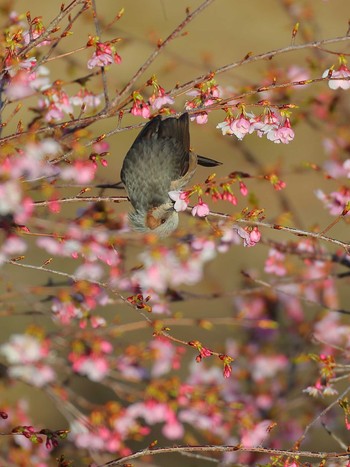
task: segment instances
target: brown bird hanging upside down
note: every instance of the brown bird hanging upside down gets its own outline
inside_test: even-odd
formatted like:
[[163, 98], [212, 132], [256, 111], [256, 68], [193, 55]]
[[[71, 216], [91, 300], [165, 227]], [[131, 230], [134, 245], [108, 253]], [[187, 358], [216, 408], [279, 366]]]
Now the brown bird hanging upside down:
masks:
[[174, 209], [174, 202], [169, 198], [168, 191], [180, 190], [187, 185], [195, 172], [197, 164], [209, 167], [220, 165], [220, 162], [197, 155], [190, 150], [189, 120], [188, 112], [178, 118], [172, 117], [164, 119], [158, 116], [149, 121], [141, 131], [126, 155], [121, 171], [121, 179], [125, 187], [134, 211], [128, 215], [132, 229], [142, 232], [152, 232], [163, 237], [168, 235], [178, 227], [178, 214]]

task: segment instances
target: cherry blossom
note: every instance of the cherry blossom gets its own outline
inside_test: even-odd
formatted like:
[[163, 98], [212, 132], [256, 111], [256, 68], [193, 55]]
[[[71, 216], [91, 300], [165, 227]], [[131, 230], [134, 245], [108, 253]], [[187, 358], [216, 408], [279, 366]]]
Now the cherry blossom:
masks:
[[89, 161], [79, 161], [79, 160], [61, 169], [60, 176], [63, 180], [73, 180], [79, 184], [87, 184], [91, 182], [94, 178], [96, 170], [96, 166]]
[[[287, 70], [287, 75], [289, 80], [295, 82], [297, 82], [306, 81], [310, 79], [310, 74], [308, 70], [304, 68], [297, 65], [291, 65]], [[295, 89], [301, 89], [301, 86], [294, 86]]]
[[215, 244], [212, 242], [201, 242], [200, 247], [197, 243], [193, 245], [184, 246], [180, 257], [175, 252], [162, 247], [147, 251], [140, 255], [140, 258], [143, 263], [143, 269], [136, 271], [132, 274], [132, 281], [139, 285], [143, 291], [154, 290], [159, 293], [163, 292], [169, 287], [175, 287], [181, 283], [194, 284], [201, 280], [203, 273], [203, 267], [205, 263], [215, 257]]
[[214, 79], [209, 80], [209, 81], [202, 83], [192, 90], [186, 94], [193, 97], [192, 101], [187, 101], [185, 105], [186, 110], [198, 110], [200, 111], [191, 113], [191, 121], [195, 120], [197, 124], [206, 124], [208, 120], [208, 114], [211, 110], [202, 110], [203, 108], [211, 105], [218, 101], [221, 94], [220, 87], [216, 84]]
[[223, 122], [218, 124], [217, 127], [222, 130], [223, 135], [229, 134], [230, 135], [235, 135], [241, 141], [245, 136], [251, 132], [251, 122], [250, 118], [242, 113], [239, 117], [235, 119], [231, 118], [228, 119]]
[[350, 71], [346, 65], [342, 64], [338, 70], [326, 69], [322, 75], [322, 78], [332, 77], [328, 81], [328, 85], [332, 90], [341, 89], [346, 90], [350, 89]]
[[343, 164], [343, 168], [346, 172], [347, 178], [350, 178], [350, 159], [347, 159]]
[[170, 342], [165, 339], [159, 338], [153, 340], [150, 344], [150, 348], [153, 353], [154, 351], [154, 363], [151, 372], [154, 377], [159, 377], [163, 375], [168, 373], [173, 367], [179, 365], [178, 353], [174, 345]]
[[278, 276], [282, 276], [286, 275], [287, 271], [285, 263], [285, 255], [277, 250], [272, 248], [273, 249], [270, 249], [268, 258], [265, 263], [265, 269], [264, 267], [265, 272], [272, 274], [276, 274]]
[[286, 118], [283, 124], [276, 129], [269, 131], [266, 135], [268, 140], [270, 140], [274, 142], [274, 143], [278, 143], [289, 144], [289, 142], [293, 140], [295, 135], [293, 130], [292, 130], [290, 122], [288, 118]]
[[111, 45], [111, 44], [107, 43], [97, 42], [96, 45], [96, 49], [91, 57], [88, 61], [87, 66], [90, 70], [95, 67], [102, 67], [107, 66], [113, 63], [121, 63], [121, 58]]
[[202, 201], [202, 198], [199, 198], [199, 200], [198, 204], [193, 207], [191, 212], [192, 216], [205, 217], [210, 213], [210, 210], [207, 204]]
[[[322, 201], [327, 209], [329, 210], [330, 214], [336, 216], [341, 215], [344, 210], [347, 206], [350, 201], [350, 189], [346, 187], [342, 187], [337, 191], [332, 192], [327, 195], [320, 189], [315, 192], [316, 197]], [[350, 215], [349, 211], [346, 215]]]
[[282, 355], [266, 356], [262, 355], [258, 355], [253, 359], [252, 364], [252, 377], [257, 383], [261, 383], [263, 381], [267, 378], [274, 378], [279, 371], [287, 369], [288, 365], [288, 360], [286, 356]]
[[3, 344], [0, 348], [0, 352], [4, 355], [11, 365], [9, 369], [9, 376], [15, 378], [19, 378], [37, 387], [41, 387], [54, 380], [56, 376], [53, 368], [49, 365], [42, 362], [49, 356], [49, 344], [47, 340], [41, 341], [37, 338], [28, 334], [13, 334], [10, 338], [8, 343]]
[[[45, 32], [45, 28], [39, 16], [32, 21], [31, 28], [29, 31], [24, 31], [23, 36], [24, 44], [27, 45], [32, 41], [37, 39], [38, 38]], [[37, 44], [36, 47], [40, 47], [43, 46], [48, 45], [51, 43], [50, 39], [46, 39]]]
[[79, 91], [76, 95], [75, 95], [70, 98], [70, 101], [72, 105], [82, 107], [83, 105], [88, 108], [92, 108], [94, 109], [98, 107], [101, 103], [102, 101], [102, 95], [100, 94], [94, 94], [93, 92], [89, 91], [85, 88], [80, 90]]
[[251, 429], [244, 429], [241, 440], [242, 445], [246, 447], [251, 447], [261, 445], [264, 440], [268, 437], [268, 428], [271, 423], [271, 420], [265, 420], [253, 426]]
[[89, 351], [88, 348], [84, 348], [83, 343], [77, 343], [69, 355], [69, 360], [72, 364], [73, 371], [86, 376], [92, 381], [101, 381], [109, 372], [109, 364], [106, 356], [111, 353], [113, 349], [112, 345], [107, 340], [96, 340], [93, 351]]
[[147, 103], [145, 103], [143, 99], [135, 98], [134, 101], [131, 111], [131, 114], [135, 116], [141, 116], [146, 119], [150, 117], [151, 114], [149, 106]]
[[256, 131], [258, 136], [261, 137], [275, 131], [279, 128], [280, 124], [280, 117], [273, 111], [270, 110], [262, 116], [254, 117], [252, 120], [252, 127], [253, 131]]
[[149, 101], [153, 109], [158, 110], [164, 106], [166, 105], [170, 105], [174, 104], [174, 98], [173, 98], [167, 94], [166, 95], [165, 89], [160, 86], [158, 86], [158, 91], [156, 96], [155, 92], [149, 99]]
[[246, 185], [241, 181], [239, 183], [240, 191], [243, 196], [247, 196], [248, 192], [248, 189]]
[[48, 122], [64, 119], [65, 114], [69, 115], [73, 113], [73, 107], [70, 101], [68, 94], [62, 89], [58, 89], [50, 88], [45, 93], [45, 97], [39, 100], [39, 107], [46, 111], [45, 118]]
[[184, 211], [186, 210], [189, 203], [188, 194], [188, 192], [174, 191], [170, 191], [168, 194], [170, 198], [170, 199], [174, 201], [174, 207], [175, 211], [179, 212]]

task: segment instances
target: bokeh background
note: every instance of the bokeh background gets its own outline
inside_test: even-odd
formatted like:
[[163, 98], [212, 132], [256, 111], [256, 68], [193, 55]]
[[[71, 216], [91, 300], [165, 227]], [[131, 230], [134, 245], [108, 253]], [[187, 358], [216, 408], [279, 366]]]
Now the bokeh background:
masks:
[[[337, 37], [345, 34], [350, 11], [348, 0], [307, 0], [303, 1], [253, 0], [242, 2], [234, 0], [217, 0], [200, 14], [185, 30], [187, 34], [172, 41], [135, 85], [135, 90], [154, 74], [166, 90], [241, 59], [248, 53], [258, 54], [290, 45], [294, 23], [301, 21], [296, 43]], [[324, 82], [299, 89], [292, 95], [292, 102], [299, 106], [291, 115], [296, 134], [295, 140], [290, 145], [278, 145], [252, 134], [239, 143], [232, 137], [223, 137], [215, 125], [224, 119], [224, 112], [211, 112], [208, 125], [191, 124], [191, 142], [195, 152], [224, 162], [215, 172], [219, 178], [237, 170], [259, 175], [279, 170], [280, 177], [287, 183], [286, 190], [277, 194], [267, 181], [248, 180], [248, 188], [256, 195], [259, 207], [264, 208], [267, 221], [285, 223], [309, 230], [319, 226], [321, 230], [333, 220], [313, 193], [319, 187], [328, 193], [337, 187], [338, 181], [324, 179], [322, 173], [303, 169], [305, 162], [322, 166], [327, 157], [324, 147], [324, 138], [331, 137], [324, 122], [317, 122], [307, 114], [312, 96], [329, 90]], [[165, 39], [183, 19], [187, 6], [192, 11], [202, 2], [189, 0], [131, 0], [127, 1], [97, 0], [103, 41], [119, 36], [118, 52], [122, 58], [122, 64], [111, 66], [106, 75], [111, 98], [125, 85], [154, 49], [158, 39]], [[233, 303], [232, 291], [239, 291], [245, 284], [240, 270], [257, 272], [264, 278], [263, 265], [269, 247], [263, 244], [253, 248], [232, 247], [228, 253], [219, 255], [206, 265], [202, 282], [191, 287], [184, 285], [181, 289], [200, 294], [218, 293], [222, 297], [210, 300], [205, 298], [175, 303], [171, 306], [173, 312], [185, 317], [202, 318], [233, 316], [238, 312]], [[55, 330], [55, 325], [51, 322], [49, 304], [42, 303], [38, 314], [37, 295], [30, 295], [30, 290], [47, 282], [50, 276], [16, 268], [10, 265], [1, 272], [2, 306], [0, 342], [5, 342], [10, 334], [23, 332], [31, 323]], [[216, 77], [218, 84], [233, 93], [271, 82], [276, 70], [283, 76], [293, 64], [306, 69], [312, 77], [320, 76], [324, 70], [337, 62], [336, 56], [312, 48], [276, 56], [272, 61], [261, 61], [240, 67]], [[30, 399], [33, 419], [39, 426], [66, 427], [66, 421], [53, 402], [41, 391], [24, 384], [3, 388], [3, 396], [9, 401], [25, 396]], [[88, 73], [86, 65], [92, 49], [79, 51], [63, 60], [54, 60], [48, 64], [52, 80], [59, 79], [67, 82], [65, 88], [68, 93], [78, 91], [78, 86], [70, 81]], [[134, 130], [116, 134], [107, 139], [111, 147], [107, 168], [99, 168], [98, 183], [117, 182], [123, 158], [138, 133]], [[173, 334], [185, 340], [199, 339], [216, 349], [227, 338], [235, 339], [242, 330], [227, 326], [218, 326], [209, 331], [184, 327], [174, 327]], [[30, 10], [32, 18], [41, 15], [45, 25], [57, 14], [61, 1], [3, 1], [0, 6], [3, 17], [12, 7], [19, 13]], [[83, 16], [73, 28], [74, 34], [61, 43], [55, 53], [59, 54], [85, 46], [89, 35], [96, 35], [90, 13]], [[80, 377], [72, 379], [71, 386], [93, 402], [103, 403], [116, 397], [114, 392]], [[122, 303], [99, 311], [111, 324], [133, 322], [141, 319]], [[96, 137], [117, 127], [117, 117], [95, 123], [90, 129]], [[343, 112], [345, 126], [349, 116], [349, 94], [338, 90], [338, 109]], [[26, 254], [26, 262], [40, 265], [48, 258], [46, 253], [35, 248]], [[140, 265], [139, 255], [143, 247], [134, 242], [128, 252], [128, 262], [131, 268]], [[332, 237], [345, 241], [349, 239], [349, 226], [341, 222], [329, 232]], [[241, 197], [237, 209], [219, 202], [210, 206], [214, 210], [232, 213], [245, 207], [248, 202]], [[147, 329], [124, 336], [119, 345], [143, 338], [152, 338], [152, 331]], [[62, 222], [79, 214], [81, 206], [63, 206], [60, 216]], [[263, 237], [280, 241], [293, 239], [289, 233], [262, 230]], [[269, 98], [272, 102], [289, 103], [289, 94], [276, 91], [256, 99]], [[184, 213], [181, 217], [180, 232], [202, 227]], [[341, 282], [339, 288], [343, 308], [350, 301], [349, 283]], [[59, 270], [72, 271], [75, 266], [59, 258], [53, 265]], [[90, 80], [87, 87], [95, 92], [102, 91], [101, 79], [97, 77]], [[208, 175], [208, 169], [199, 168], [193, 182], [202, 183]], [[123, 18], [110, 28], [106, 27], [119, 10], [125, 7]], [[335, 51], [349, 52], [348, 42], [326, 47]], [[142, 120], [125, 114], [122, 126], [138, 123]], [[129, 210], [128, 202], [112, 206], [117, 214]], [[182, 112], [186, 96], [177, 98], [174, 108]], [[320, 311], [318, 307], [308, 306], [310, 321]], [[76, 189], [61, 190], [63, 196], [77, 193]], [[24, 123], [33, 117], [29, 114], [20, 115]], [[192, 462], [181, 459], [182, 465], [199, 465]], [[178, 457], [166, 463], [178, 466]], [[331, 441], [327, 440], [331, 449], [335, 449]], [[43, 209], [43, 219], [49, 214]]]

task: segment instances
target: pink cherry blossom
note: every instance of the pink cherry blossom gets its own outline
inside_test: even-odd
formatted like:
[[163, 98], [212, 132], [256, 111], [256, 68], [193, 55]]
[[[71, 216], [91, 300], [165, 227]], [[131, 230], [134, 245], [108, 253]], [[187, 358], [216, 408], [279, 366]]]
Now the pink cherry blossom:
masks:
[[256, 425], [250, 429], [244, 429], [241, 440], [241, 444], [246, 447], [252, 447], [256, 446], [261, 445], [264, 439], [268, 437], [268, 432], [267, 430], [272, 421], [268, 420], [264, 420]]
[[240, 191], [243, 196], [247, 196], [248, 192], [248, 189], [246, 185], [241, 181], [239, 183]]
[[259, 242], [261, 238], [261, 234], [258, 228], [259, 227], [253, 227], [253, 228], [250, 232], [249, 237], [250, 235], [250, 242], [251, 242], [250, 246], [252, 246]]
[[[287, 75], [289, 80], [295, 82], [306, 81], [310, 78], [310, 74], [308, 70], [299, 66], [295, 65], [293, 65], [289, 67], [287, 71]], [[295, 89], [299, 89], [302, 87], [300, 86], [294, 86]]]
[[21, 238], [13, 234], [6, 238], [6, 239], [2, 244], [0, 250], [0, 256], [4, 254], [7, 256], [11, 256], [20, 254], [24, 253], [27, 249], [27, 245], [25, 241]]
[[226, 190], [222, 193], [221, 198], [223, 201], [227, 201], [234, 205], [237, 205], [237, 201], [238, 203], [236, 196], [234, 196], [231, 192]]
[[167, 438], [172, 440], [177, 439], [179, 439], [183, 437], [185, 431], [183, 425], [176, 419], [175, 415], [172, 417], [168, 417], [166, 424], [163, 426], [162, 431], [163, 435]]
[[[45, 32], [45, 28], [41, 22], [39, 21], [31, 29], [31, 31], [27, 31], [23, 33], [24, 44], [27, 45], [32, 41], [36, 40], [38, 38]], [[40, 47], [42, 46], [49, 45], [51, 42], [48, 38], [37, 44], [36, 47]]]
[[278, 276], [282, 276], [286, 275], [287, 271], [285, 264], [285, 255], [277, 250], [272, 248], [269, 252], [269, 256], [265, 263], [265, 269], [264, 267], [265, 272], [270, 274], [274, 274]]
[[274, 111], [268, 111], [262, 118], [261, 116], [255, 117], [251, 120], [252, 126], [252, 130], [257, 132], [257, 136], [261, 137], [268, 134], [270, 132], [277, 130], [280, 125], [280, 118]]
[[251, 127], [251, 121], [245, 115], [241, 114], [241, 116], [233, 121], [230, 126], [232, 133], [240, 140], [242, 140], [246, 134], [247, 135], [250, 131]]
[[96, 42], [96, 49], [92, 57], [88, 61], [87, 66], [90, 70], [95, 67], [102, 67], [107, 66], [113, 63], [117, 63], [117, 64], [121, 62], [121, 57], [115, 52], [110, 44], [106, 43]]
[[94, 178], [96, 170], [96, 166], [89, 161], [81, 161], [77, 160], [68, 166], [62, 168], [60, 176], [63, 180], [73, 180], [79, 184], [87, 184], [91, 182]]
[[223, 135], [232, 135], [233, 133], [233, 131], [231, 129], [231, 124], [233, 121], [234, 120], [230, 118], [226, 118], [224, 122], [221, 122], [215, 127], [221, 130]]
[[97, 107], [101, 104], [102, 100], [101, 97], [103, 96], [100, 94], [98, 95], [91, 92], [85, 88], [80, 90], [79, 91], [76, 95], [75, 95], [70, 98], [70, 101], [72, 105], [82, 107], [83, 105], [88, 108], [93, 108], [93, 109]]
[[2, 354], [5, 355], [8, 361], [15, 364], [22, 363], [32, 363], [37, 362], [48, 355], [49, 351], [47, 341], [41, 341], [35, 337], [28, 334], [13, 334], [10, 338], [8, 343], [3, 344], [0, 348]]
[[179, 212], [181, 211], [185, 211], [187, 208], [189, 201], [187, 192], [175, 191], [170, 191], [168, 194], [171, 200], [175, 201], [174, 207], [175, 211]]
[[[332, 90], [341, 89], [346, 90], [350, 89], [350, 71], [345, 64], [342, 64], [339, 68], [338, 70], [332, 70], [331, 74], [331, 78], [333, 78], [328, 80], [328, 85]], [[322, 78], [325, 78], [329, 76], [330, 70], [331, 69], [326, 69], [322, 75]]]
[[225, 378], [229, 378], [230, 377], [232, 372], [232, 368], [229, 364], [225, 364], [224, 367], [223, 375]]
[[[90, 380], [95, 382], [102, 381], [109, 371], [109, 364], [104, 356], [94, 355], [92, 354], [88, 356], [81, 356], [77, 358], [74, 358], [72, 368], [73, 366], [73, 370], [82, 375], [87, 376]], [[73, 358], [70, 354], [69, 358], [70, 360]]]
[[350, 178], [350, 159], [346, 159], [348, 160], [344, 161], [343, 165], [343, 169], [345, 170], [347, 174], [347, 178]]
[[[337, 191], [332, 192], [327, 195], [320, 189], [315, 191], [316, 197], [321, 200], [329, 211], [331, 215], [338, 216], [342, 214], [347, 205], [350, 201], [350, 189], [346, 187], [342, 187]], [[349, 212], [345, 215], [350, 215], [350, 210]]]
[[108, 151], [110, 147], [110, 144], [106, 141], [102, 140], [93, 144], [93, 151], [98, 154], [101, 154]]
[[195, 120], [197, 124], [206, 124], [208, 121], [208, 113], [206, 112], [201, 112], [199, 113], [194, 114], [196, 115], [191, 116], [191, 121]]
[[272, 356], [258, 355], [253, 359], [252, 366], [252, 379], [258, 383], [262, 382], [268, 378], [273, 378], [281, 371], [287, 369], [289, 363], [287, 358], [283, 355], [274, 355]]
[[160, 86], [158, 86], [158, 93], [157, 95], [153, 94], [150, 98], [149, 101], [153, 109], [158, 110], [162, 107], [166, 105], [171, 105], [174, 103], [174, 99], [166, 93], [164, 89]]
[[9, 368], [8, 373], [11, 378], [20, 379], [36, 387], [42, 387], [49, 383], [53, 382], [57, 377], [52, 367], [48, 365], [40, 364], [33, 365], [14, 365]]
[[46, 97], [39, 100], [39, 107], [47, 110], [45, 117], [45, 119], [49, 122], [56, 120], [60, 120], [64, 118], [65, 114], [70, 115], [73, 113], [73, 107], [70, 101], [70, 99], [66, 92], [61, 89], [56, 89], [45, 92]]
[[192, 216], [205, 217], [210, 213], [210, 210], [207, 204], [203, 202], [201, 198], [199, 198], [199, 200], [198, 204], [193, 207], [191, 212]]
[[146, 119], [149, 118], [151, 114], [149, 105], [142, 100], [136, 99], [135, 99], [131, 110], [131, 114], [135, 116], [141, 116]]
[[36, 63], [30, 62], [27, 68], [24, 62], [21, 62], [19, 71], [16, 72], [12, 69], [9, 70], [9, 74], [14, 73], [7, 86], [5, 92], [8, 99], [13, 100], [23, 99], [33, 94], [38, 91], [46, 89], [49, 86], [48, 69], [42, 66], [41, 66], [34, 72], [31, 71], [31, 67]]
[[290, 122], [288, 118], [286, 118], [284, 122], [281, 126], [276, 129], [272, 130], [267, 133], [267, 139], [273, 141], [273, 142], [278, 144], [280, 143], [287, 144], [294, 139], [295, 134], [291, 127]]
[[169, 372], [173, 368], [174, 360], [176, 356], [176, 349], [174, 345], [170, 342], [163, 338], [158, 338], [153, 340], [150, 344], [150, 348], [154, 355], [153, 359], [154, 363], [152, 369], [152, 377], [159, 377]]

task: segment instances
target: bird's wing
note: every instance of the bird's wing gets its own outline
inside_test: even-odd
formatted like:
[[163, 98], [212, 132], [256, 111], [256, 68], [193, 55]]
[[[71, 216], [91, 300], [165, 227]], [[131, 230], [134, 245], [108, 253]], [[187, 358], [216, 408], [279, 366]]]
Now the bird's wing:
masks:
[[196, 157], [190, 157], [189, 146], [190, 142], [188, 113], [184, 113], [180, 118], [171, 117], [164, 119], [157, 117], [147, 123], [135, 140], [127, 154], [124, 160], [121, 172], [121, 177], [133, 207], [137, 210], [141, 211], [160, 205], [169, 201], [168, 193], [172, 189], [172, 181], [180, 188], [185, 185], [193, 174], [197, 161]]
[[189, 162], [187, 170], [187, 172], [180, 178], [172, 181], [170, 185], [170, 189], [172, 192], [172, 190], [176, 191], [180, 190], [189, 183], [190, 180], [194, 174], [197, 166], [197, 156], [195, 153], [191, 152], [189, 154]]

